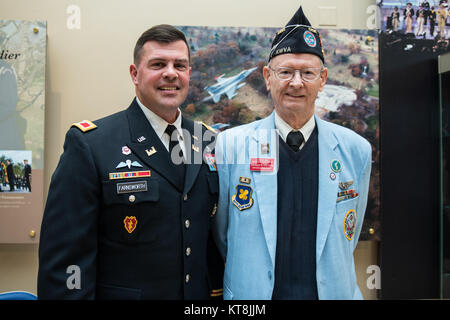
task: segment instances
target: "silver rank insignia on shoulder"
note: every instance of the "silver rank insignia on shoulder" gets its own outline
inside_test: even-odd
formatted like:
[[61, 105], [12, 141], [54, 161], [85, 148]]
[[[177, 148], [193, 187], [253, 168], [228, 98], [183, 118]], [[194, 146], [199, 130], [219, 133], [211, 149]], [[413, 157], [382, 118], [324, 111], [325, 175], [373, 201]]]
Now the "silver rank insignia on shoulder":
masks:
[[351, 181], [341, 182], [339, 182], [339, 187], [341, 190], [345, 190], [349, 188], [353, 183], [353, 180], [349, 180]]

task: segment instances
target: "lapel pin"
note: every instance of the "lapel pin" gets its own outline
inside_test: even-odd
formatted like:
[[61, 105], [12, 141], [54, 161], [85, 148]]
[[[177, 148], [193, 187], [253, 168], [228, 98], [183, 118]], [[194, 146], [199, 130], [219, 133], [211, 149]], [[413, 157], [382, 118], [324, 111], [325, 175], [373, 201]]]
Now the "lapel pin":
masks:
[[251, 183], [251, 179], [246, 177], [242, 177], [242, 175], [239, 180], [240, 183], [250, 184]]
[[141, 143], [142, 142], [146, 140], [147, 139], [143, 136], [140, 137], [136, 140]]
[[331, 174], [330, 172], [330, 179], [334, 181], [336, 178], [336, 174], [332, 172]]
[[126, 155], [130, 155], [131, 154], [131, 150], [127, 147], [129, 146], [123, 146], [122, 149], [122, 154]]
[[261, 144], [261, 154], [269, 154], [270, 152], [270, 150], [269, 143], [263, 143], [265, 144]]
[[145, 150], [147, 154], [149, 157], [156, 153], [157, 152], [154, 146], [152, 146], [150, 150], [147, 149]]
[[341, 190], [345, 190], [349, 188], [353, 183], [353, 180], [345, 182], [339, 182], [339, 187]]
[[341, 161], [334, 159], [331, 163], [331, 169], [336, 173], [337, 173], [341, 172], [342, 168], [342, 166], [340, 162]]

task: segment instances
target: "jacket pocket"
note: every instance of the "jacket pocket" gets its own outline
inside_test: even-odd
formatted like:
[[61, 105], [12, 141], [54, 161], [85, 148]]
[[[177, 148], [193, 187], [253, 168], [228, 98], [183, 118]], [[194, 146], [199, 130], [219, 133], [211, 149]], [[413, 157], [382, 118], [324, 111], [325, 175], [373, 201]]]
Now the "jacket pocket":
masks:
[[97, 284], [96, 293], [96, 299], [101, 300], [140, 300], [142, 297], [142, 292], [140, 289], [121, 287], [101, 284]]

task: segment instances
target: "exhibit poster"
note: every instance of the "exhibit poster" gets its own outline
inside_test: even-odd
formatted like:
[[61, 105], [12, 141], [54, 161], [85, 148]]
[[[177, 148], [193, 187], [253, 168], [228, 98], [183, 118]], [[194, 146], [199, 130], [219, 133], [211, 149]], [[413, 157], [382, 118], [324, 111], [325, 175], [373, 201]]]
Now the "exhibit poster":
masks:
[[44, 132], [45, 108], [45, 74], [46, 52], [46, 22], [40, 21], [0, 20], [0, 243], [32, 243], [37, 242], [43, 208]]
[[381, 27], [382, 34], [386, 41], [386, 45], [391, 47], [398, 46], [406, 53], [433, 53], [440, 54], [450, 50], [450, 8], [447, 0], [382, 0], [378, 2], [382, 18]]
[[[273, 37], [278, 30], [273, 28], [237, 27], [205, 27], [181, 26], [180, 28], [186, 35], [190, 46], [192, 69], [189, 95], [183, 107], [183, 113], [192, 119], [203, 121], [220, 131], [266, 117], [274, 110], [265, 85], [262, 70], [267, 63]], [[376, 30], [351, 30], [319, 29], [325, 53], [325, 66], [329, 69], [327, 84], [316, 100], [316, 112], [321, 118], [349, 128], [366, 138], [371, 143], [373, 151], [373, 160], [368, 204], [360, 240], [380, 240], [380, 223], [379, 160], [379, 109], [378, 58], [378, 36]]]

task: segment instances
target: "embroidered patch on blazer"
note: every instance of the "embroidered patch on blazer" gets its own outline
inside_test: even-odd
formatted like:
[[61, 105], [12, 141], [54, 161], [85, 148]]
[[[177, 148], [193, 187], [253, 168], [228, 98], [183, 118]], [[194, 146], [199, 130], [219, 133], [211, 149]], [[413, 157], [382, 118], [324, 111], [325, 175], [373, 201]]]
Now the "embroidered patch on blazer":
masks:
[[356, 212], [353, 208], [346, 213], [346, 214], [344, 218], [344, 223], [343, 228], [344, 226], [344, 232], [345, 236], [349, 241], [352, 240], [355, 232], [356, 224]]
[[238, 184], [236, 187], [236, 194], [232, 196], [232, 203], [241, 211], [247, 209], [249, 209], [253, 204], [253, 200], [251, 197], [252, 193], [252, 189], [250, 186], [246, 185], [242, 185]]
[[135, 229], [137, 225], [137, 220], [135, 216], [126, 216], [123, 222], [124, 222], [125, 230], [126, 228], [127, 232], [131, 234]]

